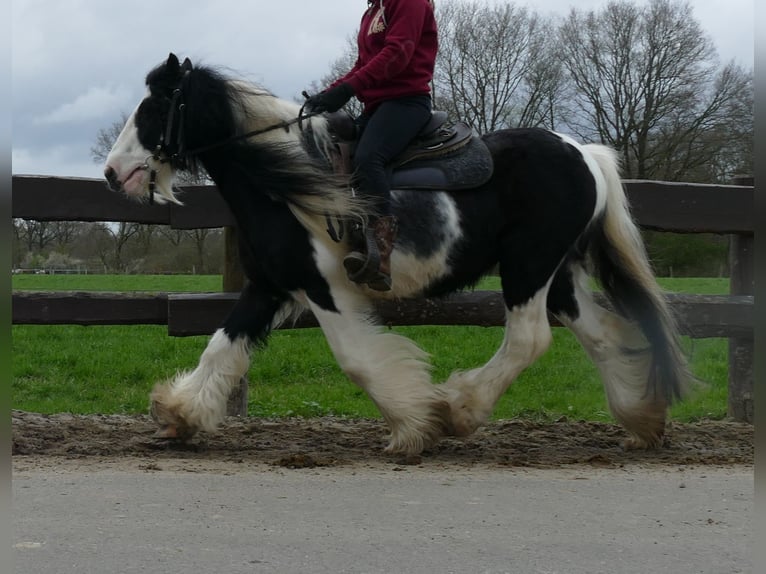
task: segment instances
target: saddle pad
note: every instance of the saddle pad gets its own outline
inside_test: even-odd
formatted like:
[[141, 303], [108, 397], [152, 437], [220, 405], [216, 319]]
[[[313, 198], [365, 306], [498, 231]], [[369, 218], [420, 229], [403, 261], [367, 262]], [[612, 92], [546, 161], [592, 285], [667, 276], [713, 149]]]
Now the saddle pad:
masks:
[[392, 175], [392, 189], [453, 191], [474, 188], [486, 183], [493, 174], [493, 159], [487, 147], [480, 138], [473, 136], [468, 144], [452, 152], [436, 157], [424, 158], [411, 161], [396, 169]]

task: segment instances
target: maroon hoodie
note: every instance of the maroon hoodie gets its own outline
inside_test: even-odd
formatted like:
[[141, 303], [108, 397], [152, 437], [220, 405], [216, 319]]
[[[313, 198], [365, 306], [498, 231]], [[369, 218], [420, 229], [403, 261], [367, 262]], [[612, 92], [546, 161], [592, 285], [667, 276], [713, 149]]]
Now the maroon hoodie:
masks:
[[369, 7], [362, 16], [358, 38], [358, 58], [352, 69], [345, 75], [333, 83], [331, 87], [346, 82], [352, 87], [356, 96], [364, 105], [366, 113], [371, 113], [382, 101], [407, 96], [429, 94], [438, 46], [437, 27], [434, 15], [433, 0], [368, 0]]

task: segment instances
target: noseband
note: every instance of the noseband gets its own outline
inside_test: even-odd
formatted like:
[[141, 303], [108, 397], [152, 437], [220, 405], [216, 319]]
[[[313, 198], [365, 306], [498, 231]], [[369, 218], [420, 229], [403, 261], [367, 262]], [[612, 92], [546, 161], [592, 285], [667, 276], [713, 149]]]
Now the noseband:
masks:
[[[161, 165], [169, 162], [173, 168], [180, 168], [186, 165], [189, 158], [214, 149], [220, 148], [235, 142], [283, 128], [287, 133], [291, 125], [298, 123], [301, 133], [303, 129], [303, 120], [318, 114], [312, 112], [304, 113], [305, 103], [301, 107], [297, 117], [290, 120], [285, 120], [264, 128], [233, 136], [218, 142], [190, 150], [185, 150], [184, 135], [185, 104], [182, 100], [182, 91], [180, 86], [175, 88], [170, 99], [170, 106], [165, 131], [161, 132], [159, 141], [151, 155], [147, 157], [143, 167], [149, 171], [149, 204], [153, 206], [158, 169], [149, 165], [150, 160]], [[168, 149], [172, 136], [176, 111], [179, 118], [176, 137], [176, 151], [172, 152]], [[190, 72], [186, 71], [184, 76]]]

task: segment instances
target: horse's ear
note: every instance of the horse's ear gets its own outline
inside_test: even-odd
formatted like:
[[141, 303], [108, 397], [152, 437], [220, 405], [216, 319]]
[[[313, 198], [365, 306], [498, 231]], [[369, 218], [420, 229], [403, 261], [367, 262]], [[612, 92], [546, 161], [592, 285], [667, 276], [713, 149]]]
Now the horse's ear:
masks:
[[178, 71], [180, 67], [179, 60], [175, 54], [171, 52], [168, 57], [166, 65], [167, 70], [173, 73]]
[[187, 57], [181, 66], [181, 70], [184, 72], [192, 71], [193, 67], [191, 60]]

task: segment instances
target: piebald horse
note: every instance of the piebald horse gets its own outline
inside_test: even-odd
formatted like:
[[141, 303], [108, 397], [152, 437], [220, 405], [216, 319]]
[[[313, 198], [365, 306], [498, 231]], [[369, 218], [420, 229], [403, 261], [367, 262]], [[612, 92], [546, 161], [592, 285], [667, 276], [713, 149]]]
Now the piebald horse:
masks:
[[[392, 189], [392, 203], [400, 228], [391, 260], [393, 289], [382, 293], [349, 281], [341, 261], [349, 250], [348, 239], [328, 232], [327, 221], [362, 221], [368, 215], [363, 201], [353, 195], [349, 178], [334, 174], [328, 158], [337, 144], [326, 116], [302, 117], [299, 104], [279, 99], [263, 88], [171, 55], [146, 76], [148, 92], [127, 121], [106, 160], [105, 172], [110, 188], [134, 197], [181, 204], [172, 180], [178, 171], [205, 168], [236, 219], [247, 283], [235, 307], [209, 341], [195, 368], [155, 387], [151, 395], [151, 410], [161, 436], [187, 438], [199, 431], [214, 431], [225, 418], [227, 397], [249, 369], [252, 349], [265, 343], [272, 329], [308, 309], [314, 314], [343, 372], [369, 395], [391, 429], [387, 452], [418, 454], [444, 436], [467, 436], [488, 420], [498, 399], [520, 373], [544, 353], [552, 340], [547, 311], [573, 332], [601, 373], [611, 414], [627, 429], [626, 447], [647, 448], [662, 445], [668, 406], [683, 395], [690, 377], [674, 322], [651, 269], [639, 231], [630, 214], [614, 151], [600, 145], [583, 145], [566, 136], [543, 129], [503, 129], [480, 137], [492, 157], [492, 177], [472, 189], [448, 190]], [[375, 314], [375, 299], [438, 297], [471, 287], [495, 269], [500, 276], [506, 319], [504, 340], [486, 365], [454, 373], [440, 385], [432, 382], [426, 353], [409, 340], [380, 326]], [[590, 288], [591, 277], [601, 285], [611, 305], [608, 310], [595, 301]]]

